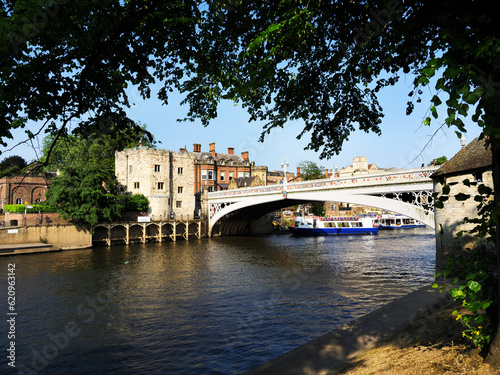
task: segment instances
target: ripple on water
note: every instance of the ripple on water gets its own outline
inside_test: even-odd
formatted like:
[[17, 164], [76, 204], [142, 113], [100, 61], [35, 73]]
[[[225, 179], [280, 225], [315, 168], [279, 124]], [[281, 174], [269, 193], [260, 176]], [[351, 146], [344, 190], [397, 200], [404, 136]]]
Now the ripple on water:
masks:
[[[273, 358], [432, 281], [435, 253], [434, 238], [430, 230], [421, 229], [404, 232], [390, 231], [374, 236], [360, 236], [304, 238], [285, 236], [219, 238], [159, 244], [101, 247], [83, 251], [73, 251], [0, 259], [2, 268], [15, 259], [18, 278], [17, 291], [20, 320], [17, 327], [18, 363], [31, 368], [35, 365], [52, 374], [93, 374], [97, 373], [144, 374], [152, 372], [175, 374], [225, 374], [242, 372]], [[69, 324], [77, 333], [54, 351], [53, 337], [62, 337]]]

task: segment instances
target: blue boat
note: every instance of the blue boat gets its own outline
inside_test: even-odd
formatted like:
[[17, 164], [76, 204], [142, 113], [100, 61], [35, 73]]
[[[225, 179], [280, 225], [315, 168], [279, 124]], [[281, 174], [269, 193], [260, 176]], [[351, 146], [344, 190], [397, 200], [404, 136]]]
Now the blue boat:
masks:
[[293, 236], [313, 236], [336, 235], [367, 234], [374, 234], [378, 233], [378, 227], [373, 225], [373, 218], [344, 217], [342, 218], [334, 217], [330, 218], [314, 216], [309, 216], [307, 217], [296, 217], [294, 220], [294, 225], [289, 229]]
[[374, 221], [375, 225], [378, 225], [379, 229], [404, 229], [413, 228], [424, 227], [426, 225], [412, 218], [402, 215], [396, 214], [398, 215], [390, 214], [383, 214]]

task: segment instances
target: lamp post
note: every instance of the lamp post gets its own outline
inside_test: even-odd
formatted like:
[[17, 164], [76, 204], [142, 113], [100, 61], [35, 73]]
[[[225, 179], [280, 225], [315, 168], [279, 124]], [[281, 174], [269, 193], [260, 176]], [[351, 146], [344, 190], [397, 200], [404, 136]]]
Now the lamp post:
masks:
[[285, 158], [283, 162], [281, 163], [281, 167], [284, 171], [284, 178], [283, 182], [285, 188], [286, 187], [287, 181], [286, 172], [289, 165], [289, 163]]

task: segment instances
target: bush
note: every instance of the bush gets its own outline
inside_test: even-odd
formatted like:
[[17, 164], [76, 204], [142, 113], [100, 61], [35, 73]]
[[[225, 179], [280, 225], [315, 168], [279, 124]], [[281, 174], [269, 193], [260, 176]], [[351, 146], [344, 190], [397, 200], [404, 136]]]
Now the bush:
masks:
[[135, 211], [147, 211], [149, 207], [149, 201], [144, 195], [140, 194], [135, 194], [130, 196], [128, 195], [118, 195], [119, 202], [124, 206], [124, 211], [128, 212]]
[[[39, 204], [34, 204], [29, 206], [33, 207], [28, 209], [27, 210], [28, 213], [49, 212], [56, 212], [56, 210], [48, 205], [44, 204], [38, 205]], [[26, 205], [20, 204], [12, 204], [10, 205], [5, 205], [4, 207], [4, 211], [12, 213], [24, 213], [26, 208]]]

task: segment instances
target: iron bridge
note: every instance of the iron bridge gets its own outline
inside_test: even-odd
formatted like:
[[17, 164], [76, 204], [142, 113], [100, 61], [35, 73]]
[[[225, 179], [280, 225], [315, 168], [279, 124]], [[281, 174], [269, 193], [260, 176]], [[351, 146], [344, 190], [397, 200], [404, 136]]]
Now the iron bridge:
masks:
[[433, 205], [433, 183], [430, 177], [439, 167], [435, 166], [411, 169], [393, 170], [375, 174], [359, 174], [348, 177], [323, 179], [246, 188], [213, 192], [208, 193], [208, 207], [209, 211], [208, 236], [217, 235], [250, 234], [256, 221], [267, 213], [286, 207], [312, 202], [340, 202], [368, 206], [402, 214], [424, 223], [430, 227], [435, 228]]

